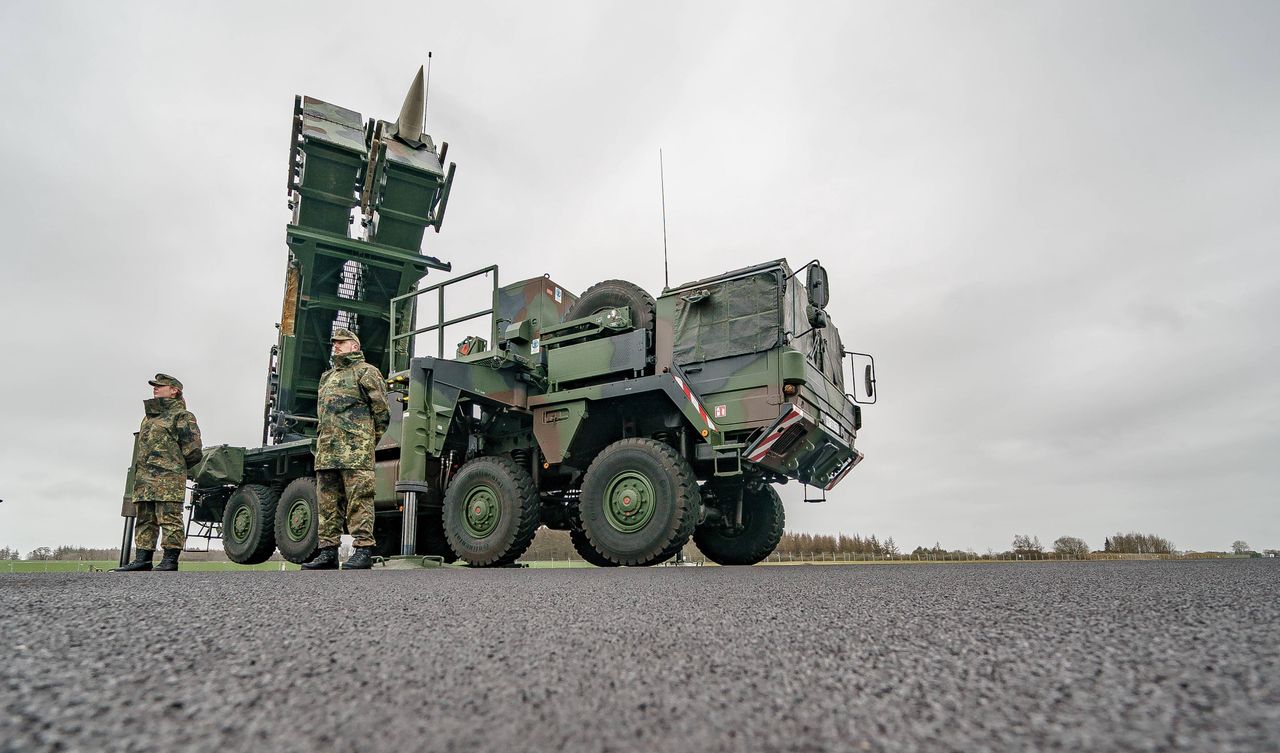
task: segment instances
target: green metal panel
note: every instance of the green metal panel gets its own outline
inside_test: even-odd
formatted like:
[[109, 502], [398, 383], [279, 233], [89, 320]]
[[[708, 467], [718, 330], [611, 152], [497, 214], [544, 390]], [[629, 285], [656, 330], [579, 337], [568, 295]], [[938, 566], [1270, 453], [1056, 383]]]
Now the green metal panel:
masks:
[[[527, 323], [527, 334], [509, 342], [508, 348], [524, 357], [540, 360], [538, 354], [542, 346], [543, 330], [561, 323], [579, 297], [544, 275], [503, 286], [497, 293], [497, 316], [503, 327], [499, 334], [501, 340], [509, 324]], [[526, 332], [523, 327], [518, 332]]]
[[588, 416], [588, 400], [574, 400], [534, 409], [533, 431], [546, 462], [553, 464], [562, 463], [582, 422]]
[[547, 379], [553, 384], [564, 384], [590, 378], [616, 374], [636, 375], [643, 370], [646, 364], [646, 333], [640, 329], [624, 334], [551, 349], [547, 353]]

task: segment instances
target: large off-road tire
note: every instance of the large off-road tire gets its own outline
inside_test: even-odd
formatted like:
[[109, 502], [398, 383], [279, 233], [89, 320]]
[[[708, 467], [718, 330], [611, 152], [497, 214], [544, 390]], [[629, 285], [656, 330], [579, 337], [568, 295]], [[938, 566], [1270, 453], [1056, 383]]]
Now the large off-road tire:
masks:
[[[440, 509], [436, 508], [419, 513], [417, 521], [417, 537], [414, 554], [440, 556], [445, 563], [454, 563], [458, 558], [449, 545], [444, 533]], [[375, 541], [374, 553], [378, 556], [385, 557], [401, 556], [402, 551], [402, 514], [384, 514], [376, 516], [374, 533]]]
[[701, 500], [696, 478], [688, 462], [667, 444], [651, 439], [624, 439], [610, 445], [595, 458], [584, 476], [579, 503], [579, 512], [584, 533], [595, 551], [608, 560], [620, 565], [643, 566], [657, 564], [669, 558], [689, 540], [699, 516]]
[[[766, 484], [750, 484], [743, 491], [743, 527], [737, 530], [724, 526], [722, 522], [707, 523], [697, 528], [693, 537], [700, 551], [709, 559], [721, 565], [752, 565], [765, 559], [773, 552], [781, 540], [785, 523], [785, 512], [780, 498], [773, 486]], [[736, 513], [736, 504], [722, 510], [728, 519], [732, 519]]]
[[576, 551], [585, 562], [597, 567], [617, 567], [618, 563], [612, 561], [595, 550], [592, 544], [583, 531], [579, 530], [570, 530], [570, 539]]
[[231, 562], [249, 565], [265, 562], [275, 550], [274, 519], [279, 492], [267, 486], [255, 484], [245, 484], [236, 489], [227, 500], [223, 514], [222, 531], [224, 549]]
[[443, 528], [449, 547], [462, 559], [474, 566], [500, 567], [512, 564], [529, 548], [540, 521], [540, 503], [535, 485], [528, 471], [507, 457], [486, 456], [470, 460], [453, 476], [445, 495], [443, 505]]
[[566, 319], [574, 319], [586, 317], [613, 308], [630, 307], [635, 329], [652, 330], [654, 326], [655, 310], [655, 299], [644, 290], [635, 284], [621, 280], [606, 280], [590, 287], [581, 295], [566, 315]]
[[316, 481], [314, 477], [303, 477], [296, 479], [285, 487], [276, 505], [274, 518], [275, 544], [284, 558], [293, 563], [303, 563], [310, 559], [318, 544], [318, 518]]

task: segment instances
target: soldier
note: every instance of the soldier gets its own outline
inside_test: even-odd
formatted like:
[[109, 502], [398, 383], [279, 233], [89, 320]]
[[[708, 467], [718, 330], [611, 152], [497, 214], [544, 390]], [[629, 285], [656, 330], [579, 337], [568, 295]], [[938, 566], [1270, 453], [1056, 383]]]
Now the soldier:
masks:
[[153, 388], [153, 399], [144, 401], [145, 415], [139, 430], [136, 455], [133, 459], [134, 483], [131, 492], [136, 509], [136, 560], [115, 571], [149, 571], [153, 569], [152, 559], [161, 530], [165, 556], [154, 569], [160, 571], [176, 571], [184, 543], [182, 506], [185, 496], [188, 473], [198, 464], [202, 456], [200, 431], [195, 416], [187, 410], [180, 380], [165, 374], [157, 374], [149, 383]]
[[302, 568], [311, 570], [338, 569], [337, 549], [344, 522], [349, 533], [353, 534], [355, 550], [344, 564], [344, 569], [369, 569], [374, 544], [374, 449], [389, 424], [389, 410], [386, 403], [385, 380], [378, 368], [364, 361], [357, 336], [346, 328], [337, 328], [332, 335], [333, 367], [321, 376], [317, 402], [319, 423], [315, 459], [318, 499], [318, 554]]

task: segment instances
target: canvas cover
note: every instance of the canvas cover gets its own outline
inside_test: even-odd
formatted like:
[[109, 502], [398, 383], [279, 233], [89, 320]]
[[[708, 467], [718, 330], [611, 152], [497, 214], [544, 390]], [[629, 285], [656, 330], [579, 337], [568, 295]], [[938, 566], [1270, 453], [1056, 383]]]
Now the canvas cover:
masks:
[[691, 291], [681, 295], [675, 304], [673, 361], [678, 365], [765, 351], [779, 346], [784, 323], [784, 283], [780, 269], [775, 268], [763, 272], [712, 284], [704, 288], [711, 294], [701, 298], [700, 291]]
[[240, 484], [243, 480], [245, 448], [220, 445], [215, 447], [205, 449], [201, 460], [191, 472], [190, 477], [199, 487], [212, 487], [230, 484]]

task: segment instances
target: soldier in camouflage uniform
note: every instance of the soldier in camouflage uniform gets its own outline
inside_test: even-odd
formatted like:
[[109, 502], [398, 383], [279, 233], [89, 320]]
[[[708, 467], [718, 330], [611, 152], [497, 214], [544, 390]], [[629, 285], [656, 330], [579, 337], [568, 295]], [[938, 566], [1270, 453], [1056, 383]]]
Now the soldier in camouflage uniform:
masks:
[[152, 560], [158, 538], [162, 538], [164, 557], [155, 569], [161, 571], [176, 571], [184, 543], [182, 508], [189, 471], [198, 464], [202, 456], [200, 431], [195, 416], [187, 410], [180, 380], [165, 374], [157, 374], [149, 383], [153, 388], [153, 398], [144, 402], [146, 414], [139, 429], [136, 454], [133, 459], [134, 481], [131, 493], [136, 508], [135, 561], [117, 569], [117, 571], [148, 571], [153, 569]]
[[333, 367], [321, 376], [317, 400], [319, 424], [315, 455], [318, 501], [318, 554], [302, 567], [306, 569], [337, 569], [338, 563], [337, 550], [344, 523], [354, 538], [354, 552], [344, 565], [344, 569], [369, 569], [374, 545], [374, 449], [389, 424], [385, 379], [377, 367], [365, 362], [358, 338], [349, 329], [339, 328], [332, 334]]

